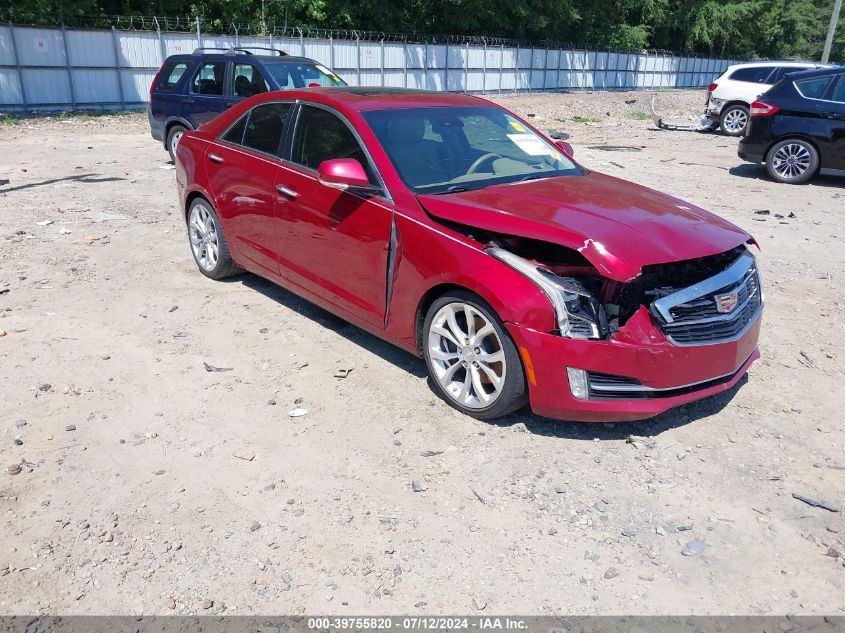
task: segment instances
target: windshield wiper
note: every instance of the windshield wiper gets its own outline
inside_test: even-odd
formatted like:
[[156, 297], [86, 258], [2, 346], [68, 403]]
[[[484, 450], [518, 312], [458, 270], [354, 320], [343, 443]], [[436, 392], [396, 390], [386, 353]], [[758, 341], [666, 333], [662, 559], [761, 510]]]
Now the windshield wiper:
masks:
[[453, 193], [469, 191], [470, 190], [467, 186], [461, 185], [452, 185], [444, 190], [433, 192], [429, 195], [439, 195]]
[[553, 174], [543, 173], [536, 173], [532, 174], [529, 174], [523, 177], [515, 182], [522, 182], [532, 180], [552, 177]]

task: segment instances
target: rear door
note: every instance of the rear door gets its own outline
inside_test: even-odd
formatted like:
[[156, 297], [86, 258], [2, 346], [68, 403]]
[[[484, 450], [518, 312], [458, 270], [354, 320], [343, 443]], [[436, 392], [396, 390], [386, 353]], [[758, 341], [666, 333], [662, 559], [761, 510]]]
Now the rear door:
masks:
[[184, 118], [189, 121], [194, 129], [211, 119], [226, 108], [226, 81], [228, 61], [219, 59], [204, 59], [197, 67], [187, 89], [182, 97]]
[[164, 125], [168, 119], [181, 116], [183, 107], [182, 100], [183, 94], [187, 89], [186, 85], [193, 63], [189, 60], [167, 60], [157, 75], [155, 83], [152, 87], [150, 105], [151, 120], [155, 121], [163, 140]]
[[281, 275], [330, 302], [379, 327], [385, 327], [387, 254], [393, 213], [392, 203], [385, 196], [367, 196], [327, 187], [317, 180], [316, 170], [321, 162], [334, 158], [352, 158], [359, 161], [369, 174], [371, 185], [385, 189], [367, 152], [351, 125], [335, 111], [315, 105], [300, 104], [288, 162], [284, 162], [278, 173], [277, 188], [281, 194], [276, 209]]
[[217, 210], [221, 215], [230, 244], [242, 257], [258, 265], [266, 272], [278, 274], [278, 243], [275, 222], [275, 206], [279, 195], [276, 188], [280, 152], [292, 106], [291, 102], [270, 102], [257, 105], [246, 113], [209, 146], [206, 156], [206, 167]]
[[840, 74], [835, 85], [832, 90], [828, 107], [825, 114], [829, 122], [832, 145], [831, 158], [825, 166], [834, 169], [845, 170], [845, 74]]

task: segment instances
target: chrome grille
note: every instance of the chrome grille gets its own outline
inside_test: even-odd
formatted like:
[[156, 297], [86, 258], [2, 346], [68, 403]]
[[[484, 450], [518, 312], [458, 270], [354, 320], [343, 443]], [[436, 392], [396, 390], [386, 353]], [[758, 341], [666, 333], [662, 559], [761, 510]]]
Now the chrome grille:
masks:
[[[666, 335], [674, 343], [680, 345], [701, 345], [725, 342], [739, 338], [759, 317], [763, 304], [763, 294], [754, 258], [750, 253], [744, 253], [726, 270], [704, 281], [657, 300], [652, 305], [652, 312]], [[717, 297], [736, 292], [735, 308], [725, 314], [717, 309]]]

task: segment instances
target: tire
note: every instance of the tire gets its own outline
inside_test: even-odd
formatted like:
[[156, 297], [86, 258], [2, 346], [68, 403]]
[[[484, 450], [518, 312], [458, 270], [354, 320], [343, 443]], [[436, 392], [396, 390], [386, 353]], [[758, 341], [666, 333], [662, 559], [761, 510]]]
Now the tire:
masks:
[[187, 129], [186, 127], [180, 124], [175, 124], [168, 130], [166, 141], [166, 146], [171, 159], [175, 165], [176, 155], [176, 147], [182, 135]]
[[[497, 314], [483, 299], [471, 293], [456, 290], [435, 300], [428, 310], [423, 324], [422, 339], [423, 354], [435, 389], [444, 400], [466, 415], [483, 420], [498, 418], [521, 408], [528, 402], [528, 393], [522, 362], [515, 345]], [[474, 332], [482, 337], [468, 344], [466, 336]], [[468, 328], [468, 314], [472, 319], [472, 327]], [[501, 382], [497, 385], [493, 378], [498, 378]]]
[[217, 280], [226, 278], [241, 272], [232, 259], [219, 217], [216, 212], [207, 200], [203, 198], [197, 198], [191, 203], [187, 216], [187, 223], [189, 242], [194, 259], [201, 273], [209, 278]]
[[771, 178], [777, 182], [791, 184], [798, 184], [806, 182], [815, 175], [819, 167], [819, 156], [815, 146], [802, 139], [793, 138], [780, 141], [771, 147], [766, 155], [766, 170]]
[[722, 132], [727, 135], [736, 137], [742, 136], [747, 128], [750, 117], [749, 107], [739, 104], [733, 104], [723, 109], [720, 115], [719, 121]]

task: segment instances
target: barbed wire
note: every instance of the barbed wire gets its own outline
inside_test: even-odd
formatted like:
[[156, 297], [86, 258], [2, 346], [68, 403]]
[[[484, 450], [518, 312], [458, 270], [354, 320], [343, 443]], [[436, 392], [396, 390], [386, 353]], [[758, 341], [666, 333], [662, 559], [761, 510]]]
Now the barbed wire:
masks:
[[585, 42], [564, 42], [556, 40], [533, 40], [474, 35], [413, 33], [392, 33], [352, 29], [330, 29], [315, 27], [289, 26], [278, 26], [272, 20], [263, 24], [258, 22], [226, 23], [220, 20], [205, 20], [201, 16], [85, 15], [54, 16], [50, 19], [35, 19], [43, 16], [7, 9], [0, 13], [0, 21], [26, 26], [80, 28], [113, 28], [128, 31], [152, 31], [172, 33], [194, 33], [198, 30], [205, 35], [245, 36], [250, 37], [271, 37], [285, 39], [331, 39], [376, 42], [401, 42], [437, 45], [459, 45], [537, 49], [584, 50], [606, 52], [631, 53], [669, 56], [710, 57], [693, 51], [673, 51], [661, 49], [629, 49], [592, 45]]

